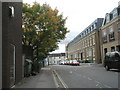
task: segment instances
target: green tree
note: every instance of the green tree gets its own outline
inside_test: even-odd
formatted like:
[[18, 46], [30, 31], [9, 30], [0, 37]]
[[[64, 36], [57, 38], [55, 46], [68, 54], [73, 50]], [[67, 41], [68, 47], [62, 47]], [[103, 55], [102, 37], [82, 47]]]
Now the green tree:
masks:
[[57, 49], [58, 48], [58, 44], [61, 40], [65, 39], [66, 34], [69, 32], [65, 26], [65, 21], [66, 23], [67, 18], [63, 18], [63, 15], [61, 14], [57, 14], [60, 12], [56, 9], [53, 10], [49, 5], [45, 4], [41, 5], [36, 2], [31, 6], [28, 4], [23, 4], [23, 12], [22, 17], [23, 28], [22, 26], [23, 32], [23, 45], [27, 46], [31, 46], [33, 49], [33, 57], [34, 59], [36, 54], [38, 56], [40, 60], [42, 60], [46, 57], [48, 53], [53, 51]]

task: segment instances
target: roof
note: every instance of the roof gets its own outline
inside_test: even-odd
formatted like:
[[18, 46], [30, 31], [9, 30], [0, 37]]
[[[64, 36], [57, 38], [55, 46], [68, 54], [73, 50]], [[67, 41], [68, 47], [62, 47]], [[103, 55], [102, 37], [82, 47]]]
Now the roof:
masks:
[[67, 44], [70, 45], [75, 43], [90, 33], [95, 30], [99, 30], [102, 25], [103, 21], [103, 18], [97, 18], [97, 19], [93, 21], [90, 25], [81, 32], [80, 31], [80, 35], [79, 33], [70, 43]]

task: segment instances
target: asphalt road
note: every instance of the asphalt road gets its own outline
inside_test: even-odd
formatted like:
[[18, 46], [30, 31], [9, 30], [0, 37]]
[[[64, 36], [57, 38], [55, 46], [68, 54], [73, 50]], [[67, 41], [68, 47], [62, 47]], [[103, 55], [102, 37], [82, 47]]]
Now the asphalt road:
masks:
[[108, 71], [106, 71], [102, 65], [91, 65], [75, 66], [59, 65], [54, 65], [50, 67], [57, 72], [62, 80], [67, 86], [69, 88], [118, 88], [118, 75], [119, 71], [114, 70]]

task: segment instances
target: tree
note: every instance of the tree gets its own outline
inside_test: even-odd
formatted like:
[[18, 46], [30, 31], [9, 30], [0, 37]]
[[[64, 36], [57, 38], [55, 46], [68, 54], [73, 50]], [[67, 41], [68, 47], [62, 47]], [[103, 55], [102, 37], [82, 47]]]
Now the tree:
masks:
[[[46, 57], [48, 53], [53, 51], [58, 48], [58, 44], [61, 40], [65, 39], [65, 35], [69, 32], [65, 26], [65, 21], [66, 23], [67, 18], [63, 18], [63, 16], [62, 14], [58, 14], [59, 11], [56, 9], [53, 10], [48, 4], [45, 4], [41, 5], [36, 2], [31, 6], [28, 4], [23, 4], [23, 12], [22, 17], [23, 28], [22, 26], [23, 32], [23, 45], [27, 46], [31, 46], [33, 49], [33, 58], [36, 58], [35, 54], [36, 55], [38, 55], [39, 59], [42, 60]], [[36, 31], [40, 30], [39, 31], [39, 32]]]

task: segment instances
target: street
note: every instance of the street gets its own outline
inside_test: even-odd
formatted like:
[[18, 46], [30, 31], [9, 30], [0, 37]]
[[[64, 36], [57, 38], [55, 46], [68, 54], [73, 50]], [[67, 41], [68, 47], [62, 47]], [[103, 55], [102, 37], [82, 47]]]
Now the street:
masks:
[[59, 76], [67, 87], [70, 88], [118, 88], [118, 74], [119, 72], [115, 70], [107, 71], [106, 71], [102, 65], [96, 65], [80, 66], [75, 66], [59, 65], [53, 65], [55, 66], [51, 66], [52, 70], [55, 70], [58, 74]]

